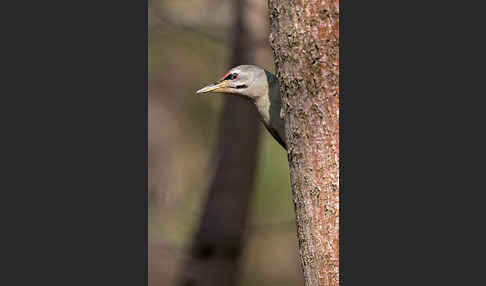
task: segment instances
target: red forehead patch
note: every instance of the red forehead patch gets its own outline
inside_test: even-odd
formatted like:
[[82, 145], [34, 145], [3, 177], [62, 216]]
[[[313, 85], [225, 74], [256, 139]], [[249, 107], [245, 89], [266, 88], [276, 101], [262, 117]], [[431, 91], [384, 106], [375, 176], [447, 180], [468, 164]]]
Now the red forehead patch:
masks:
[[231, 73], [229, 72], [233, 71], [231, 69], [225, 73], [219, 80], [221, 81], [222, 80], [225, 78], [226, 78], [227, 75]]

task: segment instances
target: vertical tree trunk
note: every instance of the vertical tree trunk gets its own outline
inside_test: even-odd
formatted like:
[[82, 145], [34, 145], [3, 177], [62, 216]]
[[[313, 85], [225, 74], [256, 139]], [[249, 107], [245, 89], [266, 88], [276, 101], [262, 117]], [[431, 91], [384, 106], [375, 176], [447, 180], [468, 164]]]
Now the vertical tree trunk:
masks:
[[[204, 208], [199, 227], [195, 235], [189, 256], [183, 271], [180, 283], [181, 286], [236, 286], [237, 273], [239, 266], [239, 260], [243, 243], [243, 232], [245, 228], [254, 181], [257, 157], [257, 147], [260, 131], [260, 124], [254, 107], [244, 100], [230, 95], [223, 95], [225, 100], [220, 125], [219, 145], [217, 150], [219, 161], [213, 181], [210, 187], [206, 204]], [[234, 37], [231, 67], [252, 62], [253, 47], [249, 45], [251, 41], [244, 21], [247, 8], [245, 0], [237, 0], [236, 5]]]
[[339, 99], [338, 95], [339, 65], [338, 43], [339, 39], [339, 0], [269, 0], [270, 35], [269, 39], [274, 53], [274, 58], [282, 96], [285, 122], [292, 191], [296, 214], [297, 232], [300, 256], [306, 286], [315, 285], [339, 285], [339, 138]]

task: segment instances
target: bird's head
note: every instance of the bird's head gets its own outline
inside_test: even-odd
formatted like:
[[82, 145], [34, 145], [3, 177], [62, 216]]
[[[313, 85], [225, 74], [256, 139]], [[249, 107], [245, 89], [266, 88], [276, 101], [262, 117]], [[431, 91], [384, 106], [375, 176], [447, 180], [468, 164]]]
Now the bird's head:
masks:
[[253, 65], [241, 65], [231, 69], [227, 72], [215, 83], [204, 87], [195, 92], [201, 94], [209, 92], [226, 93], [237, 95], [250, 99], [255, 99], [263, 93], [267, 91], [267, 78], [265, 72], [265, 70]]

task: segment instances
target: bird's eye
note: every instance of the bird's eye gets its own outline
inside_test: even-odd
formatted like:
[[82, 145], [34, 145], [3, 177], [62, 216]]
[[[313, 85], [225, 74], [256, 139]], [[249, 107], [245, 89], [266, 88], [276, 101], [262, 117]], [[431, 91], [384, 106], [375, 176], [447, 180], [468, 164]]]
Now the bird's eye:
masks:
[[233, 80], [237, 78], [238, 76], [238, 74], [234, 73], [232, 73], [228, 75], [224, 80]]

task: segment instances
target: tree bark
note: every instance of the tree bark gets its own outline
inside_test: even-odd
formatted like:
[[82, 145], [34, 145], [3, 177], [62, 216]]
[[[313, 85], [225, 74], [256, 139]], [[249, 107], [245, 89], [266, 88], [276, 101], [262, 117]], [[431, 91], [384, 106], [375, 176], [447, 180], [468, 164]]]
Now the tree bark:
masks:
[[[254, 107], [248, 102], [240, 98], [229, 95], [223, 95], [225, 100], [220, 125], [219, 143], [217, 151], [219, 160], [216, 172], [208, 193], [208, 197], [203, 212], [199, 227], [195, 234], [189, 256], [183, 271], [180, 282], [180, 286], [235, 286], [243, 242], [243, 236], [253, 187], [257, 158], [257, 150], [260, 133], [260, 124]], [[248, 44], [252, 42], [244, 21], [247, 8], [245, 0], [236, 0], [236, 6], [234, 36], [232, 51], [231, 67], [242, 64], [247, 64], [253, 61], [253, 47]]]
[[283, 102], [283, 113], [285, 121], [291, 184], [296, 215], [297, 233], [301, 264], [306, 285], [339, 285], [339, 95], [339, 47], [339, 0], [269, 0], [270, 43], [274, 53], [274, 59]]

